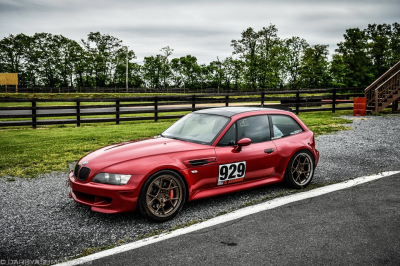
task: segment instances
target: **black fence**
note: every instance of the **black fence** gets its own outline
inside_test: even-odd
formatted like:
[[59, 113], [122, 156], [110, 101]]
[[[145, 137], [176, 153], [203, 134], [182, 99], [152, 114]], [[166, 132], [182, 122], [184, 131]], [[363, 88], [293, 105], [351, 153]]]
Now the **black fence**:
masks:
[[[20, 93], [124, 93], [165, 93], [196, 94], [224, 93], [240, 93], [261, 92], [265, 91], [278, 93], [283, 91], [278, 91], [274, 89], [252, 88], [239, 89], [227, 88], [168, 88], [170, 87], [164, 88], [121, 88], [99, 87], [33, 87], [29, 87], [13, 86], [9, 85], [7, 91], [5, 91], [5, 86], [0, 85], [0, 93], [4, 92], [13, 93], [17, 92]], [[366, 88], [346, 88], [342, 90], [364, 89]], [[309, 91], [314, 89], [308, 89], [304, 88], [299, 90], [302, 91], [306, 90]]]
[[0, 98], [0, 127], [23, 126], [30, 126], [34, 128], [45, 125], [74, 124], [79, 127], [83, 123], [97, 123], [110, 122], [118, 124], [125, 121], [172, 119], [180, 118], [187, 112], [213, 107], [230, 106], [246, 106], [285, 109], [291, 110], [296, 113], [303, 112], [321, 111], [352, 110], [353, 97], [364, 97], [364, 90], [359, 88], [353, 89], [328, 89], [293, 91], [254, 92], [238, 93], [221, 93], [189, 95], [129, 97], [113, 98], [100, 98], [52, 99]]
[[121, 88], [99, 87], [57, 87], [59, 88], [51, 87], [18, 87], [9, 85], [7, 89], [3, 86], [0, 85], [0, 92], [15, 93], [15, 92], [22, 93], [180, 93], [184, 94], [189, 93], [229, 93], [252, 92], [260, 92], [266, 89], [259, 88], [251, 89], [247, 88], [242, 90], [238, 89], [216, 88], [154, 88]]

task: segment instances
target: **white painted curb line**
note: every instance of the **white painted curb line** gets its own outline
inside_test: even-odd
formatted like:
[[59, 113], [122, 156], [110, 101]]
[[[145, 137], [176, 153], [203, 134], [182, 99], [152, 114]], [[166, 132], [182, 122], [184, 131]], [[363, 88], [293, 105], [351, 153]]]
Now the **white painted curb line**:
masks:
[[263, 211], [272, 209], [294, 202], [326, 194], [332, 192], [352, 187], [388, 176], [400, 173], [400, 171], [393, 171], [389, 172], [383, 172], [376, 175], [360, 177], [339, 183], [318, 188], [306, 192], [302, 192], [274, 199], [255, 205], [236, 210], [234, 211], [191, 226], [155, 236], [123, 245], [107, 250], [103, 251], [84, 257], [58, 264], [55, 266], [69, 266], [83, 264], [98, 259], [123, 252], [135, 249], [172, 238], [189, 233], [213, 226], [237, 219]]

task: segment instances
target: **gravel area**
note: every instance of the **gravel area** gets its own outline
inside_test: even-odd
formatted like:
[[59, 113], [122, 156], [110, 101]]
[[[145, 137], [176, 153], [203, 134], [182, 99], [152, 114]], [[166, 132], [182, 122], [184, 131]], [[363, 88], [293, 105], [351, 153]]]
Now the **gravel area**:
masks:
[[[281, 184], [264, 187], [186, 204], [181, 213], [174, 220], [161, 224], [150, 222], [142, 218], [135, 213], [130, 213], [109, 215], [92, 212], [89, 207], [79, 205], [69, 198], [66, 186], [67, 173], [52, 173], [30, 180], [15, 178], [15, 181], [8, 181], [4, 178], [0, 178], [0, 262], [12, 262], [16, 260], [24, 260], [25, 264], [53, 264], [58, 260], [69, 259], [91, 248], [102, 247], [134, 241], [139, 237], [160, 230], [167, 230], [197, 219], [201, 221], [252, 202], [292, 191]], [[334, 134], [317, 137], [317, 147], [321, 155], [319, 163], [312, 183], [316, 185], [346, 180], [355, 177], [375, 174], [380, 172], [400, 170], [400, 115], [390, 115], [386, 116], [352, 117], [344, 117], [353, 120], [353, 124], [348, 124], [352, 129]]]

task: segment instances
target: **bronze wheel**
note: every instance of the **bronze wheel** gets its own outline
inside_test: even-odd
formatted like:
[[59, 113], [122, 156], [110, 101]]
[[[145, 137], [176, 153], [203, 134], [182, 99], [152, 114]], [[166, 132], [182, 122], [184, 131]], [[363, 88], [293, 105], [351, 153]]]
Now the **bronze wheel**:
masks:
[[309, 151], [300, 151], [295, 154], [290, 160], [285, 172], [285, 180], [287, 184], [295, 188], [304, 188], [310, 183], [314, 173], [314, 162], [313, 157]]
[[180, 176], [174, 172], [165, 170], [157, 173], [148, 179], [144, 185], [140, 197], [140, 204], [139, 202], [140, 211], [148, 218], [155, 221], [163, 222], [173, 218], [180, 210], [182, 208], [185, 201], [186, 193], [185, 185]]

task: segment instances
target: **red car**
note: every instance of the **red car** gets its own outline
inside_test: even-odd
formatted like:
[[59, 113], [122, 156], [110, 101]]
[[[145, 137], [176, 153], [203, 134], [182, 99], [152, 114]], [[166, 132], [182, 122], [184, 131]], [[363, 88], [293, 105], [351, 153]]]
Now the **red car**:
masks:
[[305, 188], [311, 181], [320, 155], [315, 146], [314, 135], [299, 118], [290, 112], [281, 110], [262, 108], [227, 107], [224, 108], [214, 108], [198, 111], [186, 115], [157, 137], [135, 142], [126, 142], [104, 147], [85, 156], [78, 161], [74, 170], [69, 173], [70, 195], [76, 202], [90, 206], [93, 211], [105, 213], [113, 213], [137, 210], [146, 217], [160, 222], [169, 220], [178, 214], [185, 202], [284, 181], [293, 188]]

